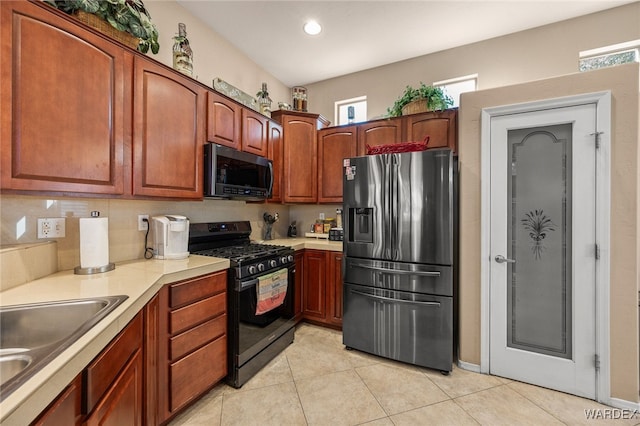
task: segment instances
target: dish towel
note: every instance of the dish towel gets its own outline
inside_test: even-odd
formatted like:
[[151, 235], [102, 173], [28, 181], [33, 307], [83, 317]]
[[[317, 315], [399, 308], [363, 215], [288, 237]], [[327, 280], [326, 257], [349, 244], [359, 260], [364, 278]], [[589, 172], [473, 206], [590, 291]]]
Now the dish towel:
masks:
[[256, 315], [263, 314], [281, 305], [284, 301], [286, 295], [288, 284], [288, 270], [286, 267], [275, 272], [259, 277], [257, 287], [257, 292]]

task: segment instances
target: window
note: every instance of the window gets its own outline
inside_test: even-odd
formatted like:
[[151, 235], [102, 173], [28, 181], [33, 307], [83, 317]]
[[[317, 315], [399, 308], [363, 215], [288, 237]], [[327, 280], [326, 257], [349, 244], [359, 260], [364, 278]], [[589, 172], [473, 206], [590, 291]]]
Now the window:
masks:
[[[366, 96], [359, 97], [338, 101], [335, 102], [335, 122], [338, 125], [367, 121], [367, 105]], [[349, 116], [351, 111], [351, 117]]]
[[466, 92], [475, 91], [477, 86], [477, 74], [470, 75], [436, 82], [432, 83], [434, 87], [439, 87], [443, 88], [444, 92], [452, 98], [454, 102], [452, 107], [459, 107], [460, 94]]
[[640, 61], [640, 39], [628, 42], [585, 51], [579, 53], [579, 71], [581, 72]]

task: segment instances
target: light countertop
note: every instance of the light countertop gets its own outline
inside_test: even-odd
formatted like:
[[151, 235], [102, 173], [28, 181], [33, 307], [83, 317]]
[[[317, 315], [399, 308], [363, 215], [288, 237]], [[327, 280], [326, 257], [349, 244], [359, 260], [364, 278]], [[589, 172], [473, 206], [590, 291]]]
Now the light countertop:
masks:
[[[91, 362], [165, 284], [228, 269], [230, 264], [229, 260], [195, 255], [191, 255], [185, 260], [138, 260], [118, 263], [113, 271], [92, 275], [75, 275], [72, 270], [62, 271], [0, 292], [0, 306], [117, 295], [128, 295], [127, 299], [0, 403], [0, 422], [3, 426], [28, 424]], [[307, 249], [342, 251], [342, 242], [305, 238], [286, 238], [257, 242], [290, 246], [296, 250]]]

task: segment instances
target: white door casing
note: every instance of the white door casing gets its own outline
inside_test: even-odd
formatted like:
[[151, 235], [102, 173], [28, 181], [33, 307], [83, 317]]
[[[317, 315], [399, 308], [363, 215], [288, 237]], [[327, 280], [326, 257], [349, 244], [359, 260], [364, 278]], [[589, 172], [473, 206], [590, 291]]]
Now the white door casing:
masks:
[[[481, 371], [505, 376], [606, 402], [610, 399], [609, 378], [609, 212], [610, 92], [604, 92], [487, 109], [482, 112], [482, 274]], [[525, 347], [508, 347], [506, 318], [507, 272], [511, 273], [511, 263], [496, 263], [495, 255], [507, 256], [506, 207], [507, 130], [551, 125], [572, 122], [574, 148], [572, 156], [574, 175], [585, 175], [571, 183], [575, 204], [571, 218], [575, 232], [568, 234], [575, 248], [570, 256], [574, 260], [569, 270], [572, 281], [577, 283], [573, 303], [569, 305], [569, 324], [575, 332], [568, 341], [568, 359], [549, 354], [534, 354]], [[599, 260], [595, 261], [596, 241], [599, 248]], [[596, 353], [599, 361], [599, 371], [595, 370]], [[593, 117], [596, 121], [584, 126]], [[597, 136], [599, 148], [595, 150]]]

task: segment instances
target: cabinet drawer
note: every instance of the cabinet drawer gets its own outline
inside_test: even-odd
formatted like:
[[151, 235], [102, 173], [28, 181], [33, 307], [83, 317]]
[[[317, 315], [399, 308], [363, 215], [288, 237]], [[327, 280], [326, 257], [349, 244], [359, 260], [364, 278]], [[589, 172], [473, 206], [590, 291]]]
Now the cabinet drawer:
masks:
[[226, 271], [220, 273], [177, 283], [170, 286], [170, 307], [174, 308], [217, 294], [226, 290]]
[[217, 338], [226, 333], [227, 318], [224, 314], [176, 336], [170, 339], [170, 359], [174, 361], [198, 347], [203, 345], [208, 342]]
[[200, 395], [228, 374], [227, 373], [227, 339], [225, 334], [219, 338], [175, 363], [170, 366], [170, 409], [172, 413]]
[[175, 334], [199, 324], [208, 319], [217, 316], [226, 311], [226, 293], [222, 293], [175, 310], [170, 313], [170, 334]]
[[138, 314], [129, 324], [91, 364], [85, 369], [86, 379], [86, 404], [84, 414], [90, 413], [103, 395], [126, 365], [129, 359], [137, 352], [141, 349], [142, 341], [142, 315]]

